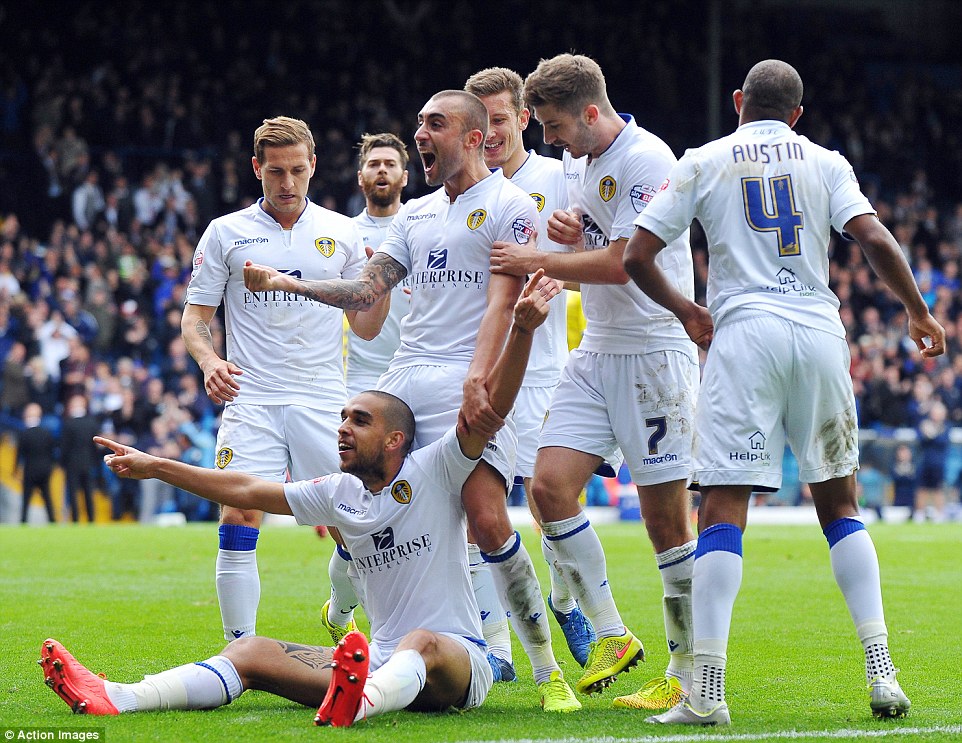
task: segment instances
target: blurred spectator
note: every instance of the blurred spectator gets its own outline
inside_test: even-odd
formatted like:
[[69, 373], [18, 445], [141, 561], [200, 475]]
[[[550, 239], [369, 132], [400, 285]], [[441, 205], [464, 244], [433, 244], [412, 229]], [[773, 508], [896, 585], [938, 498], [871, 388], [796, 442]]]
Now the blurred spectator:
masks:
[[[49, 319], [43, 322], [36, 331], [36, 338], [39, 344], [40, 355], [43, 360], [46, 369], [51, 378], [59, 382], [60, 374], [60, 363], [70, 354], [70, 341], [78, 336], [77, 331], [65, 321], [60, 309], [52, 309], [49, 314]], [[46, 308], [46, 303], [41, 302], [37, 309]]]
[[17, 429], [16, 423], [19, 419], [26, 405], [31, 399], [29, 386], [27, 380], [26, 355], [26, 348], [21, 342], [14, 342], [10, 347], [3, 364], [2, 374], [0, 381], [0, 425], [4, 429]]
[[82, 307], [80, 299], [74, 289], [68, 289], [60, 294], [60, 303], [63, 319], [75, 330], [81, 341], [85, 344], [91, 344], [96, 340], [99, 332], [98, 320], [92, 314]]
[[[200, 467], [211, 467], [214, 461], [216, 438], [200, 426], [190, 420], [179, 425], [175, 432], [175, 441], [181, 452], [179, 460]], [[184, 514], [188, 521], [214, 521], [218, 519], [219, 511], [215, 505], [187, 491], [176, 489], [174, 496], [177, 510]]]
[[52, 523], [56, 522], [50, 491], [50, 481], [55, 460], [56, 439], [53, 431], [42, 423], [42, 410], [38, 404], [30, 403], [24, 408], [23, 415], [24, 430], [19, 434], [17, 448], [16, 461], [22, 468], [22, 498], [21, 523], [27, 523], [29, 506], [35, 491], [39, 491], [45, 507], [48, 521]]
[[58, 383], [49, 375], [46, 364], [40, 356], [34, 356], [28, 360], [25, 374], [30, 400], [39, 403], [45, 416], [52, 415], [58, 412], [59, 404], [59, 390]]
[[102, 461], [101, 453], [91, 439], [101, 432], [101, 422], [97, 417], [88, 413], [87, 400], [83, 394], [76, 394], [68, 400], [65, 408], [60, 435], [60, 462], [64, 470], [65, 484], [65, 507], [74, 523], [79, 522], [78, 491], [83, 490], [85, 509], [88, 522], [92, 523], [95, 519], [94, 502], [94, 494], [100, 479], [99, 475]]
[[60, 362], [60, 400], [64, 403], [76, 395], [86, 396], [94, 378], [95, 365], [91, 358], [89, 350], [78, 336], [69, 340], [69, 351], [67, 357]]
[[934, 400], [928, 407], [927, 413], [918, 425], [919, 481], [913, 517], [916, 521], [931, 520], [940, 520], [944, 517], [946, 460], [949, 446], [949, 430], [947, 424], [947, 410], [940, 401]]
[[75, 188], [72, 194], [72, 214], [75, 224], [82, 230], [90, 230], [105, 210], [106, 204], [104, 195], [99, 183], [99, 173], [95, 170], [90, 170], [86, 174], [82, 183]]
[[909, 520], [912, 520], [912, 512], [915, 506], [919, 480], [917, 467], [914, 460], [913, 450], [909, 445], [902, 443], [896, 447], [890, 475], [893, 483], [893, 506], [907, 508], [909, 513]]

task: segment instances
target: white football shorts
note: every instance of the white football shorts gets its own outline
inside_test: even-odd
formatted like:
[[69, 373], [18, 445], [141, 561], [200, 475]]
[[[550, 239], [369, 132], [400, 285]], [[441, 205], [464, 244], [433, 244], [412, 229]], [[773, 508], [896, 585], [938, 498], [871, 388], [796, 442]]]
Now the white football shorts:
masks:
[[[492, 670], [487, 658], [487, 648], [472, 640], [463, 636], [448, 632], [437, 633], [456, 641], [464, 647], [468, 654], [471, 667], [471, 679], [466, 699], [461, 709], [470, 709], [480, 706], [486, 698], [494, 682]], [[393, 653], [398, 644], [383, 648], [373, 641], [370, 645], [371, 656], [370, 668], [374, 671], [385, 663]]]
[[[457, 424], [459, 410], [463, 400], [463, 385], [467, 370], [465, 366], [425, 365], [415, 365], [387, 371], [379, 380], [378, 389], [396, 396], [408, 404], [415, 416], [415, 437], [414, 448], [419, 448], [441, 438], [449, 430]], [[486, 446], [482, 459], [494, 467], [504, 478], [507, 490], [512, 487], [516, 460], [517, 438], [513, 416], [509, 415], [504, 425]]]
[[533, 477], [535, 460], [538, 448], [541, 430], [555, 387], [556, 386], [522, 386], [516, 400], [513, 413], [518, 438], [517, 461], [515, 476], [526, 478]]
[[751, 485], [763, 490], [776, 490], [781, 486], [783, 452], [787, 440], [799, 462], [799, 479], [803, 482], [819, 482], [853, 473], [858, 467], [857, 417], [850, 373], [850, 356], [846, 340], [765, 311], [742, 308], [725, 317], [715, 331], [705, 367], [696, 421], [695, 481], [702, 485]]
[[671, 350], [634, 355], [601, 354], [577, 349], [571, 353], [554, 396], [540, 436], [540, 447], [564, 447], [613, 460], [619, 446], [635, 485], [653, 485], [691, 477], [691, 453], [694, 412], [699, 386], [697, 360], [685, 352]]
[[380, 374], [372, 371], [353, 371], [349, 370], [346, 374], [346, 380], [347, 400], [362, 392], [370, 390], [376, 390]]
[[271, 481], [284, 482], [289, 474], [292, 480], [308, 479], [339, 471], [339, 460], [337, 448], [337, 430], [340, 424], [340, 408], [327, 410], [294, 405], [231, 404], [225, 407], [217, 437], [215, 464], [219, 469], [230, 469], [253, 474]]

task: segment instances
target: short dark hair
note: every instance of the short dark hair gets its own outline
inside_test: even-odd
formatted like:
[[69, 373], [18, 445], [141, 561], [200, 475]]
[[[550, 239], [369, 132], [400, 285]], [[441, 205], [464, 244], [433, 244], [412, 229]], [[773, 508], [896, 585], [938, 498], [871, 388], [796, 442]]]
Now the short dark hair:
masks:
[[748, 73], [742, 87], [744, 97], [742, 105], [752, 119], [775, 119], [787, 122], [795, 110], [801, 103], [803, 92], [803, 83], [795, 68], [781, 60], [769, 59], [755, 64]]
[[488, 115], [487, 110], [482, 101], [475, 95], [464, 90], [457, 90], [452, 89], [441, 91], [432, 96], [431, 101], [446, 98], [453, 98], [457, 100], [457, 111], [462, 123], [462, 134], [475, 129], [480, 130], [483, 136], [487, 137], [488, 127]]
[[409, 156], [406, 145], [399, 137], [392, 133], [377, 133], [375, 134], [365, 133], [362, 137], [358, 145], [359, 152], [358, 163], [358, 170], [362, 169], [369, 154], [372, 149], [380, 147], [387, 147], [395, 149], [398, 152], [400, 163], [403, 170], [407, 167], [409, 160]]
[[368, 390], [360, 393], [376, 397], [384, 403], [383, 414], [386, 425], [389, 430], [401, 431], [405, 439], [401, 454], [406, 455], [410, 450], [413, 444], [415, 432], [415, 418], [410, 408], [404, 401], [392, 394], [378, 390]]

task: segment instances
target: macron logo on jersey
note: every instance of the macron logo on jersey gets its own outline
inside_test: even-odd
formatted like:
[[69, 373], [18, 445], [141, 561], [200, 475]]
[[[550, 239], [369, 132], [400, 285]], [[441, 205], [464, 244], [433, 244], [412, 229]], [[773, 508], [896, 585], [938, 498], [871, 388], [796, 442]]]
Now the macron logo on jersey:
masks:
[[446, 248], [437, 248], [429, 251], [426, 269], [431, 270], [439, 270], [447, 267], [447, 256], [448, 252]]
[[248, 238], [241, 238], [237, 239], [232, 242], [232, 247], [239, 247], [247, 245], [258, 244], [256, 245], [264, 244], [269, 242], [268, 238], [262, 237], [250, 237]]

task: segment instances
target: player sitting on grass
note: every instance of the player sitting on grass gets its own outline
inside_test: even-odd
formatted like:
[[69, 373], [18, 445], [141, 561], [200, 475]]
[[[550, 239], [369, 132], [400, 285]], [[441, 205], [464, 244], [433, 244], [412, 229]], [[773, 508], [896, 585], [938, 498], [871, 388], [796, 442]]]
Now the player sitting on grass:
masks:
[[[40, 661], [47, 684], [77, 713], [100, 714], [167, 709], [208, 709], [228, 704], [247, 689], [264, 690], [305, 705], [319, 706], [315, 724], [347, 727], [359, 719], [399, 709], [426, 711], [476, 707], [483, 702], [493, 682], [469, 576], [460, 489], [482, 454], [489, 437], [468, 430], [462, 415], [457, 426], [436, 442], [409, 454], [416, 421], [407, 405], [388, 393], [369, 391], [353, 397], [344, 408], [337, 439], [342, 473], [289, 484], [270, 482], [245, 473], [200, 468], [147, 454], [99, 436], [95, 442], [113, 450], [104, 460], [115, 475], [138, 479], [153, 477], [222, 504], [292, 515], [302, 524], [329, 524], [338, 527], [359, 572], [358, 587], [371, 624], [371, 647], [360, 632], [349, 632], [335, 648], [301, 645], [255, 636], [232, 641], [218, 656], [149, 676], [135, 685], [106, 681], [87, 670], [56, 639], [43, 642]], [[529, 281], [515, 307], [510, 337], [490, 378], [490, 399], [498, 415], [507, 416], [522, 382], [534, 330], [546, 319], [552, 286], [537, 290], [541, 271]]]

